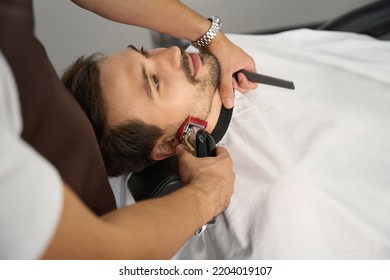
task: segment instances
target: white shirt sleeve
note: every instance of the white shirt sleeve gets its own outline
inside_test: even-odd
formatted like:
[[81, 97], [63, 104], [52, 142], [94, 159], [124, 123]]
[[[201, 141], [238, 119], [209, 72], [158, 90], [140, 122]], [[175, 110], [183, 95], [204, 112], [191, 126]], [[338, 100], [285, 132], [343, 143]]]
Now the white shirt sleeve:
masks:
[[43, 254], [55, 231], [61, 214], [63, 194], [60, 176], [50, 163], [41, 156], [30, 146], [20, 138], [22, 123], [18, 100], [18, 95], [12, 74], [1, 52], [0, 54], [0, 183], [0, 259], [33, 259], [38, 258]]

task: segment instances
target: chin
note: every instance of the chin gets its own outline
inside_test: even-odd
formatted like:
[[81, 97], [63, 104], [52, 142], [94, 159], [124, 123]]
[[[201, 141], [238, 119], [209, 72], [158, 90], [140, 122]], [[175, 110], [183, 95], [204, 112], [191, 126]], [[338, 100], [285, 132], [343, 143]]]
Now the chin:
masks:
[[216, 57], [212, 54], [208, 52], [203, 52], [201, 57], [202, 61], [202, 64], [205, 65], [208, 69], [208, 73], [207, 73], [205, 78], [208, 82], [210, 87], [215, 91], [219, 88], [221, 73], [220, 64]]

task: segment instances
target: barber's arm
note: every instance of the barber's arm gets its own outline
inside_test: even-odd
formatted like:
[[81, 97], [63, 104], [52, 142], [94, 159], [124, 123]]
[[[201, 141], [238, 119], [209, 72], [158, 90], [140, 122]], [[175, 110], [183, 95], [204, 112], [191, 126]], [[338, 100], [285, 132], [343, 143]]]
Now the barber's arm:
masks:
[[[101, 16], [114, 21], [146, 28], [178, 38], [185, 39], [193, 42], [200, 38], [209, 30], [211, 25], [210, 21], [177, 0], [105, 0], [101, 1], [89, 0], [73, 0], [74, 3]], [[256, 71], [254, 60], [240, 48], [233, 44], [222, 32], [218, 32], [217, 35], [205, 48], [211, 52], [217, 57], [221, 64], [221, 77], [220, 92], [223, 103], [226, 108], [231, 108], [234, 103], [233, 87], [243, 92], [256, 88], [257, 84], [248, 81], [246, 77], [242, 74], [238, 74], [238, 81], [232, 78], [233, 74], [242, 69]]]
[[233, 190], [234, 174], [232, 170], [232, 162], [228, 152], [223, 148], [217, 147], [217, 157], [196, 158], [184, 149], [178, 149], [177, 154], [180, 164], [180, 174], [186, 184], [183, 188], [165, 197], [144, 201], [109, 213], [102, 217], [98, 217], [86, 208], [76, 195], [64, 183], [64, 204], [61, 217], [54, 236], [42, 258], [49, 259], [167, 259], [172, 257], [195, 231], [213, 217], [221, 213], [228, 206]]

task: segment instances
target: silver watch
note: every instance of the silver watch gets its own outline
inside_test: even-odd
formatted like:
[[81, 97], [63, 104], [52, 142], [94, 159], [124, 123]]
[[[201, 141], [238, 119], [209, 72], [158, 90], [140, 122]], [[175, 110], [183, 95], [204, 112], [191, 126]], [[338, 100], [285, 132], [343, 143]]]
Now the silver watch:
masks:
[[215, 37], [220, 29], [220, 28], [222, 24], [221, 20], [216, 16], [211, 17], [213, 18], [208, 18], [211, 22], [212, 23], [210, 29], [201, 37], [195, 41], [192, 42], [192, 46], [193, 45], [198, 48], [203, 48], [209, 44]]

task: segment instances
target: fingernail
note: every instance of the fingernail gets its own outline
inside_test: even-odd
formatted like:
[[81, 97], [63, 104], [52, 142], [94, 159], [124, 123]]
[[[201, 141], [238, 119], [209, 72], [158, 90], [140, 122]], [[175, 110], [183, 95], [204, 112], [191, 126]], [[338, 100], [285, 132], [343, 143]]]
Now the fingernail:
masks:
[[229, 98], [225, 98], [223, 104], [224, 102], [225, 107], [229, 109], [233, 107], [234, 105], [234, 104], [233, 100]]

